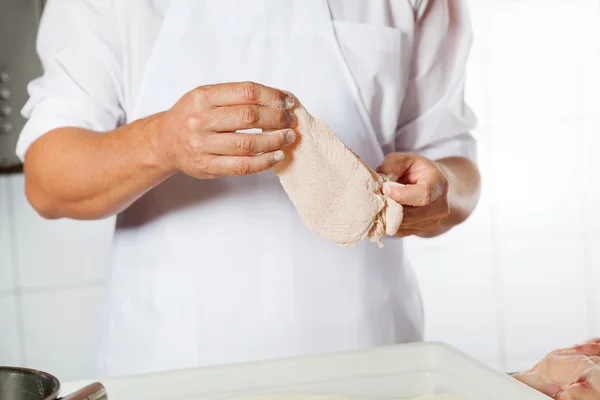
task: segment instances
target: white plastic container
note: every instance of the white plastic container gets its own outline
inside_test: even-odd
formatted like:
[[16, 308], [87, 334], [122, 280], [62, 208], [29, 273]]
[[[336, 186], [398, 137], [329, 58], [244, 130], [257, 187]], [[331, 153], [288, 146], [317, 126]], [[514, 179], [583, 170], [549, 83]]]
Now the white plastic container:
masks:
[[[392, 399], [401, 400], [428, 394], [451, 394], [464, 396], [471, 400], [549, 400], [545, 396], [502, 373], [498, 372], [445, 344], [437, 343], [416, 343], [362, 351], [216, 367], [176, 371], [114, 379], [99, 380], [106, 386], [110, 400], [154, 399], [197, 400], [237, 399], [254, 395], [290, 393], [295, 394], [339, 395], [358, 400]], [[63, 385], [63, 395], [88, 383], [87, 381]]]

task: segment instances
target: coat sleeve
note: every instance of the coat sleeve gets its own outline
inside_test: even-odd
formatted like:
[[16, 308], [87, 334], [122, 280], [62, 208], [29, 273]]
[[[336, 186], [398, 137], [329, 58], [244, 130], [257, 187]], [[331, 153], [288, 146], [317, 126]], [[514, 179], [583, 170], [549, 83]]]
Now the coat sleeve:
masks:
[[466, 0], [412, 0], [415, 13], [415, 30], [409, 80], [405, 99], [402, 105], [395, 141], [395, 151], [400, 152], [412, 152], [434, 160], [446, 157], [458, 156], [476, 160], [476, 142], [470, 131], [476, 126], [476, 119], [470, 108], [465, 104], [464, 97], [466, 65], [472, 41], [472, 33]]
[[16, 153], [23, 160], [26, 152], [31, 144], [46, 133], [59, 127], [74, 126], [100, 131], [107, 131], [113, 129], [121, 123], [124, 117], [123, 108], [123, 72], [116, 15], [112, 0], [49, 0], [46, 5], [39, 29], [37, 41], [37, 52], [43, 67], [43, 75], [31, 82], [28, 86], [29, 98], [22, 111], [23, 116], [28, 120], [19, 136]]

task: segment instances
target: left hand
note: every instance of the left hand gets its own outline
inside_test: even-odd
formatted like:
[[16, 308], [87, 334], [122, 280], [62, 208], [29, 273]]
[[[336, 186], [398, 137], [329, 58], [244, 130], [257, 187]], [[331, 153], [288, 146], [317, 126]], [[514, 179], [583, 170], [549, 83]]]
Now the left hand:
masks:
[[384, 193], [399, 203], [404, 206], [404, 218], [396, 237], [404, 237], [414, 235], [424, 236], [438, 229], [443, 219], [450, 214], [450, 206], [448, 198], [448, 179], [438, 164], [428, 159], [414, 154], [398, 153], [393, 153], [386, 156], [382, 164], [377, 168], [377, 172], [385, 174], [393, 180], [406, 186], [384, 184]]

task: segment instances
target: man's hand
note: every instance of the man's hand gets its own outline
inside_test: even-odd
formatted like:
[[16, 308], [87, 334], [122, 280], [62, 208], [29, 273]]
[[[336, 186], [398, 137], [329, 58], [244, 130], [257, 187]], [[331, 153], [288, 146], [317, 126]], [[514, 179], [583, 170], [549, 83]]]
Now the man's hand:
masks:
[[[296, 135], [293, 129], [297, 123], [295, 116], [291, 110], [295, 101], [291, 96], [279, 90], [249, 82], [210, 85], [199, 87], [187, 93], [171, 109], [160, 115], [156, 129], [151, 129], [154, 151], [160, 163], [172, 170], [179, 170], [193, 177], [207, 179], [227, 175], [246, 175], [267, 170], [283, 159], [284, 155], [281, 149], [295, 142]], [[260, 134], [240, 134], [235, 131], [259, 127], [264, 131]]]
[[383, 192], [404, 206], [404, 218], [396, 236], [401, 237], [413, 235], [425, 235], [439, 229], [442, 222], [450, 213], [450, 205], [448, 197], [449, 189], [449, 181], [438, 164], [428, 159], [414, 154], [392, 153], [385, 158], [377, 171], [406, 186], [384, 184]]
[[[244, 175], [262, 171], [272, 167], [283, 158], [282, 148], [295, 142], [294, 128], [298, 122], [292, 112], [293, 98], [284, 92], [253, 83], [228, 83], [199, 87], [186, 94], [169, 110], [143, 118], [108, 132], [98, 132], [78, 127], [61, 127], [48, 132], [33, 143], [27, 151], [25, 163], [26, 194], [30, 202], [40, 215], [51, 219], [65, 217], [80, 219], [99, 219], [121, 212], [145, 193], [179, 170], [195, 178], [213, 178], [224, 175]], [[240, 134], [235, 131], [258, 127], [263, 130], [263, 134]]]

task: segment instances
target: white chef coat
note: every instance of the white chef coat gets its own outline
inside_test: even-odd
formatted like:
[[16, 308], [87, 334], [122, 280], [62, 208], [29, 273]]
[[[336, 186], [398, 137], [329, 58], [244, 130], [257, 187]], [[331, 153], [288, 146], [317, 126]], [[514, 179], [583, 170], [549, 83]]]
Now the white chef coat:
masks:
[[[278, 83], [298, 94], [302, 102], [339, 133], [344, 141], [374, 167], [390, 151], [412, 151], [434, 159], [449, 156], [474, 157], [474, 140], [468, 133], [475, 120], [463, 101], [464, 69], [470, 42], [470, 33], [465, 5], [461, 2], [427, 1], [263, 0], [264, 8], [228, 0], [116, 1], [94, 2], [90, 0], [71, 3], [50, 1], [40, 29], [39, 51], [46, 72], [30, 85], [31, 97], [23, 112], [29, 119], [18, 146], [20, 157], [37, 137], [54, 128], [71, 125], [102, 131], [167, 108], [193, 85], [255, 77], [257, 81]], [[317, 239], [305, 229], [273, 175], [263, 174], [247, 177], [227, 177], [203, 183], [178, 175], [154, 189], [118, 217], [110, 294], [101, 361], [102, 374], [126, 374], [388, 344], [421, 339], [424, 331], [420, 296], [412, 271], [403, 261], [402, 240], [388, 241], [382, 251], [365, 242], [348, 250]], [[236, 68], [246, 48], [232, 38], [244, 38], [260, 56], [249, 53], [243, 69]], [[280, 68], [264, 73], [266, 58], [283, 59]], [[259, 27], [263, 39], [251, 37], [244, 23]], [[283, 18], [297, 33], [281, 36]], [[218, 38], [231, 49], [223, 50], [204, 38]], [[310, 64], [311, 55], [324, 62], [319, 69]], [[288, 37], [296, 51], [292, 53], [282, 40]], [[334, 95], [334, 101], [326, 101], [319, 90]], [[281, 18], [269, 18], [273, 8], [281, 11]], [[229, 17], [235, 21], [224, 28], [220, 22]], [[226, 63], [218, 58], [230, 58], [238, 63]], [[223, 4], [239, 6], [235, 12]], [[311, 89], [312, 80], [321, 81]]]
[[[449, 156], [476, 157], [475, 140], [469, 133], [476, 123], [475, 117], [463, 100], [466, 61], [471, 47], [472, 33], [465, 1], [436, 0], [330, 0], [331, 12], [348, 62], [355, 72], [362, 95], [372, 117], [380, 143], [385, 152], [398, 151], [413, 152], [435, 160]], [[111, 130], [129, 119], [137, 96], [143, 71], [170, 0], [49, 0], [42, 19], [38, 39], [38, 51], [45, 75], [29, 84], [29, 100], [23, 110], [23, 116], [29, 119], [21, 134], [16, 153], [22, 160], [29, 145], [46, 132], [64, 126], [76, 126], [99, 131]], [[387, 104], [381, 104], [376, 87], [386, 82], [373, 82], [367, 74], [361, 74], [362, 61], [378, 43], [368, 40], [371, 36], [377, 40], [388, 31], [401, 30], [413, 45], [412, 54], [404, 59], [402, 69], [398, 71], [397, 79], [409, 79], [398, 121], [380, 121], [379, 116], [384, 114]], [[344, 41], [355, 44], [344, 48]]]

